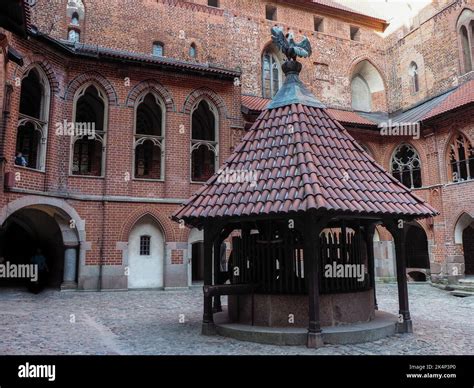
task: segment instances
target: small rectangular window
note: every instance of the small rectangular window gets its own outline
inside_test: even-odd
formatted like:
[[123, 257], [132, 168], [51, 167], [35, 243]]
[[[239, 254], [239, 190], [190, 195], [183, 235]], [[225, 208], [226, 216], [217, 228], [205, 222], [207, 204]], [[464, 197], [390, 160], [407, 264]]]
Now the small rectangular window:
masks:
[[269, 20], [276, 21], [277, 19], [277, 9], [275, 6], [267, 5], [266, 6], [266, 19]]
[[350, 29], [350, 39], [356, 41], [360, 41], [360, 29], [357, 27], [351, 26]]
[[140, 256], [149, 256], [150, 254], [150, 247], [151, 237], [149, 236], [140, 236]]
[[208, 0], [208, 6], [212, 7], [216, 7], [217, 9], [219, 6], [219, 0]]
[[155, 56], [162, 57], [164, 54], [164, 47], [162, 43], [154, 43], [153, 46], [153, 55]]
[[325, 31], [324, 30], [323, 25], [323, 18], [315, 16], [314, 19], [314, 31], [321, 32]]

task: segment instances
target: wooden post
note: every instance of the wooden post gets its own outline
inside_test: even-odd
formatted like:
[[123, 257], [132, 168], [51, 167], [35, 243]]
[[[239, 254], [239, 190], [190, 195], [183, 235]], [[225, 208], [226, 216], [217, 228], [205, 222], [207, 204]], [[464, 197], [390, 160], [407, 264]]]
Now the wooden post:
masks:
[[[207, 224], [204, 228], [204, 287], [212, 285], [213, 257], [212, 258], [214, 239], [217, 237], [215, 232], [215, 228]], [[212, 302], [212, 296], [204, 296], [204, 309], [202, 327], [202, 335], [215, 335], [215, 328], [213, 319]]]
[[[214, 242], [213, 246], [214, 268], [214, 284], [216, 285], [220, 284], [220, 275], [221, 255], [221, 251], [222, 239], [218, 237]], [[222, 308], [221, 299], [220, 295], [215, 295], [214, 298], [214, 303], [213, 312], [222, 312]]]
[[371, 287], [373, 288], [374, 300], [374, 304], [375, 310], [378, 310], [378, 307], [376, 295], [375, 272], [375, 265], [374, 250], [373, 239], [375, 231], [375, 224], [368, 224], [365, 229], [365, 240], [367, 253], [368, 263], [368, 268], [370, 280]]
[[406, 235], [405, 220], [398, 220], [396, 224], [394, 222], [388, 223], [389, 229], [393, 236], [395, 244], [396, 256], [397, 283], [398, 285], [399, 309], [399, 318], [397, 326], [397, 331], [400, 333], [412, 333], [413, 331], [412, 322], [409, 310], [408, 293], [406, 270]]
[[321, 226], [316, 222], [315, 217], [307, 216], [305, 219], [303, 231], [304, 245], [303, 251], [305, 278], [307, 279], [308, 289], [309, 313], [309, 320], [307, 340], [307, 348], [318, 348], [323, 346], [323, 342], [322, 333], [320, 325], [320, 298], [319, 291], [320, 259], [320, 246], [319, 237]]

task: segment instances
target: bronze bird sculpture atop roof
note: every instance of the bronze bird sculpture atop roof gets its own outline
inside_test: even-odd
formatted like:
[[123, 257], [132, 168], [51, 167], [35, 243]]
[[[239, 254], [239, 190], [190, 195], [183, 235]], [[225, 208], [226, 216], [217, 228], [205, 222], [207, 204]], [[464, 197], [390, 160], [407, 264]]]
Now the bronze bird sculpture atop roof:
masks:
[[282, 27], [272, 27], [271, 31], [273, 43], [278, 47], [287, 58], [289, 60], [295, 60], [299, 57], [303, 57], [305, 58], [311, 56], [312, 50], [310, 42], [306, 36], [298, 43], [294, 40], [294, 36], [293, 32], [289, 32], [285, 35]]

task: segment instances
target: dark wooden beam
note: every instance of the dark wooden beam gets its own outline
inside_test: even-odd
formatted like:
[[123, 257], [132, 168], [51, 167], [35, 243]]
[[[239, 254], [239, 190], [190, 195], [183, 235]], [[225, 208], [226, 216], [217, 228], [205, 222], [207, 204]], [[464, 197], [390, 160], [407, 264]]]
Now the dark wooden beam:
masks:
[[304, 226], [301, 230], [303, 234], [303, 251], [305, 276], [308, 286], [308, 297], [309, 319], [307, 341], [308, 348], [317, 348], [323, 346], [322, 332], [320, 322], [320, 295], [319, 291], [320, 263], [320, 247], [319, 234], [329, 219], [318, 219], [312, 216], [308, 215], [301, 219]]
[[396, 265], [397, 279], [399, 303], [399, 318], [397, 326], [398, 333], [412, 333], [413, 329], [412, 322], [409, 310], [408, 292], [406, 272], [406, 236], [407, 228], [405, 227], [406, 221], [402, 220], [394, 221], [396, 220], [388, 220], [383, 223], [391, 233], [394, 239], [396, 254]]
[[364, 229], [364, 233], [367, 253], [368, 263], [368, 269], [370, 280], [370, 285], [373, 289], [374, 301], [374, 306], [377, 311], [378, 307], [376, 295], [375, 272], [375, 267], [374, 246], [373, 239], [375, 231], [376, 223], [367, 224]]
[[[214, 264], [214, 284], [217, 285], [220, 283], [220, 276], [221, 254], [221, 247], [223, 243], [222, 238], [217, 238], [214, 242], [213, 248]], [[214, 303], [213, 312], [222, 312], [222, 307], [220, 295], [215, 294], [214, 299]]]
[[[204, 287], [212, 285], [213, 279], [213, 246], [215, 241], [219, 239], [219, 233], [222, 228], [222, 224], [215, 224], [209, 223], [204, 226]], [[207, 335], [213, 335], [216, 333], [213, 319], [212, 302], [212, 296], [206, 295], [204, 297], [204, 307], [202, 327], [202, 334]]]

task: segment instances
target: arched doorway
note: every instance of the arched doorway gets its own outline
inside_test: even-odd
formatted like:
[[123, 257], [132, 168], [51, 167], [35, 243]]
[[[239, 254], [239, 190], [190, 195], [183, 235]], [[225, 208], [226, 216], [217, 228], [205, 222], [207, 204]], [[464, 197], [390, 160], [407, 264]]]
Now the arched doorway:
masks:
[[[76, 288], [77, 284], [79, 240], [75, 222], [65, 211], [56, 207], [47, 205], [30, 205], [11, 212], [5, 217], [0, 229], [0, 259], [4, 265], [11, 264], [20, 265], [29, 264], [33, 255], [35, 255], [39, 249], [44, 256], [49, 270], [46, 276], [46, 286], [56, 288]], [[18, 278], [0, 278], [0, 286], [25, 286], [30, 279]]]
[[407, 262], [406, 264], [407, 272], [411, 279], [415, 281], [426, 281], [427, 275], [429, 274], [430, 266], [428, 247], [428, 240], [424, 229], [418, 224], [415, 223], [407, 226], [406, 239], [406, 258]]
[[128, 278], [128, 289], [145, 289], [160, 288], [164, 287], [164, 238], [160, 227], [154, 218], [150, 216], [144, 216], [135, 224], [129, 236], [128, 249], [128, 265], [129, 269]]
[[[464, 212], [459, 218], [456, 224], [454, 232], [454, 236], [455, 244], [458, 244], [458, 247], [461, 248], [464, 256], [464, 274], [468, 276], [470, 275], [474, 275], [474, 217]], [[459, 275], [463, 275], [460, 272]]]
[[197, 283], [202, 283], [204, 276], [204, 251], [203, 236], [203, 232], [193, 227], [189, 234], [188, 241], [188, 285], [190, 286]]
[[472, 223], [464, 229], [462, 239], [463, 237], [463, 246], [465, 265], [465, 275], [474, 275], [474, 223]]

